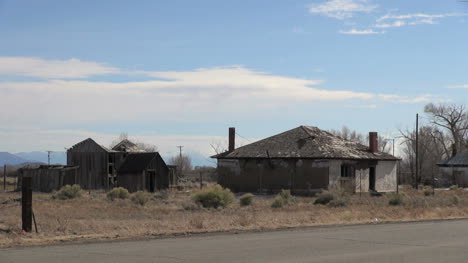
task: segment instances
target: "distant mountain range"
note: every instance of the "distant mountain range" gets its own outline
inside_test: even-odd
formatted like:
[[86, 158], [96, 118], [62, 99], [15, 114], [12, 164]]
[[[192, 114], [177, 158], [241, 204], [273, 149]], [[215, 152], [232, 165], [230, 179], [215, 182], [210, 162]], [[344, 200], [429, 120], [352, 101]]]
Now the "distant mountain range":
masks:
[[[3, 166], [4, 164], [17, 166], [18, 165], [34, 163], [39, 163], [48, 164], [48, 156], [47, 152], [42, 152], [34, 151], [32, 152], [22, 152], [13, 154], [6, 152], [0, 152], [0, 166]], [[200, 153], [192, 151], [187, 153], [191, 158], [193, 167], [198, 166], [215, 166], [215, 161], [208, 157], [206, 157]], [[61, 164], [65, 165], [67, 162], [66, 152], [52, 152], [50, 158], [51, 158], [50, 163], [53, 164]], [[163, 156], [164, 159], [168, 164], [172, 156]]]
[[[6, 152], [0, 152], [0, 166], [6, 165], [13, 165], [15, 166], [24, 164], [37, 163], [41, 163], [48, 164], [48, 154], [45, 152], [23, 152], [14, 154]], [[66, 152], [52, 152], [51, 155], [51, 164], [66, 164]]]

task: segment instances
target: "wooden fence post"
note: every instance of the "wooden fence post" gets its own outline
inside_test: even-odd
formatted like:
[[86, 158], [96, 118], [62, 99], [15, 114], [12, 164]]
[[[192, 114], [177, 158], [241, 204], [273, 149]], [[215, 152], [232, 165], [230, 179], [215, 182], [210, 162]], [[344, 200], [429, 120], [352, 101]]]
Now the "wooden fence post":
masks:
[[21, 198], [22, 206], [22, 229], [27, 232], [31, 232], [32, 228], [32, 177], [23, 177], [22, 180], [22, 200]]
[[6, 193], [6, 169], [7, 167], [5, 163], [4, 166], [4, 171], [3, 175], [4, 179], [4, 190]]
[[200, 189], [204, 188], [203, 187], [203, 181], [202, 172], [200, 172]]

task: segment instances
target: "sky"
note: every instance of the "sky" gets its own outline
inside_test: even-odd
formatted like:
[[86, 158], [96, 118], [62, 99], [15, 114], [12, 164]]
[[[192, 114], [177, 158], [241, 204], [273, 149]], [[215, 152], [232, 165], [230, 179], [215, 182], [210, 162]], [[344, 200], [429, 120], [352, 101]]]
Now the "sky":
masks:
[[162, 155], [171, 156], [179, 152], [176, 146], [185, 145], [184, 150], [208, 156], [213, 153], [212, 144], [226, 148], [228, 127], [237, 127], [237, 147], [302, 125], [316, 126], [323, 129], [340, 129], [343, 125], [363, 133], [375, 131], [388, 138], [398, 136], [398, 130], [413, 127], [416, 113], [423, 114], [424, 105], [430, 102], [466, 104], [468, 92], [468, 3], [451, 0], [378, 1], [374, 0], [246, 1], [84, 1], [52, 1], [0, 0], [0, 151], [16, 152], [53, 150], [61, 151], [89, 137], [106, 146], [124, 131], [135, 140], [157, 145]]

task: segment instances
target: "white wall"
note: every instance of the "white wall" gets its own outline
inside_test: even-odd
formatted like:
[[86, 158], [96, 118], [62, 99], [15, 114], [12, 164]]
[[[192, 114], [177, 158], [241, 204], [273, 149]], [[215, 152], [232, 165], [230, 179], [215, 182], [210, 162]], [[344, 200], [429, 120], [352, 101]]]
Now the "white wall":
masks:
[[376, 191], [381, 192], [391, 192], [396, 191], [397, 183], [397, 161], [379, 161], [376, 167]]

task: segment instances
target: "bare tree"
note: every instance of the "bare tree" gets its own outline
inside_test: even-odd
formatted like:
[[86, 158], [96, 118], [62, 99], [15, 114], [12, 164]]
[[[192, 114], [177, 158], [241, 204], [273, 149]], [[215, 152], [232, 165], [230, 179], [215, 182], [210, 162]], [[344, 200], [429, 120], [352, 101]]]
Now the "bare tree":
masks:
[[169, 163], [173, 165], [176, 165], [180, 175], [192, 171], [193, 167], [192, 168], [192, 163], [191, 159], [188, 155], [182, 154], [182, 156], [178, 155], [173, 156], [170, 160]]
[[117, 139], [113, 140], [110, 145], [111, 150], [113, 148], [122, 141], [125, 140], [129, 140], [133, 142], [137, 147], [140, 150], [146, 152], [156, 152], [158, 151], [158, 147], [155, 145], [143, 142], [136, 140], [130, 140], [127, 132], [122, 132]]
[[[446, 157], [447, 151], [444, 143], [444, 139], [440, 137], [442, 133], [436, 127], [430, 126], [423, 126], [419, 128], [418, 141], [418, 164], [416, 164], [416, 131], [405, 130], [405, 131], [400, 130], [401, 136], [404, 140], [402, 143], [402, 148], [403, 160], [401, 164], [401, 168], [402, 172], [411, 178], [411, 184], [416, 188], [419, 184], [424, 183], [431, 184], [432, 179], [438, 172], [437, 163]], [[416, 174], [416, 165], [418, 165], [419, 174]]]
[[429, 115], [431, 122], [435, 125], [443, 128], [447, 130], [451, 137], [451, 141], [452, 143], [451, 147], [452, 151], [451, 156], [453, 156], [467, 148], [468, 126], [468, 113], [464, 105], [446, 104], [441, 104], [437, 105], [430, 103], [425, 106], [424, 111]]
[[[365, 135], [354, 130], [352, 130], [345, 126], [343, 126], [341, 130], [330, 130], [330, 134], [331, 133], [344, 139], [347, 140], [355, 142], [368, 146], [368, 135]], [[380, 136], [378, 138], [378, 150], [381, 152], [389, 153], [392, 151], [392, 147], [384, 137]]]

